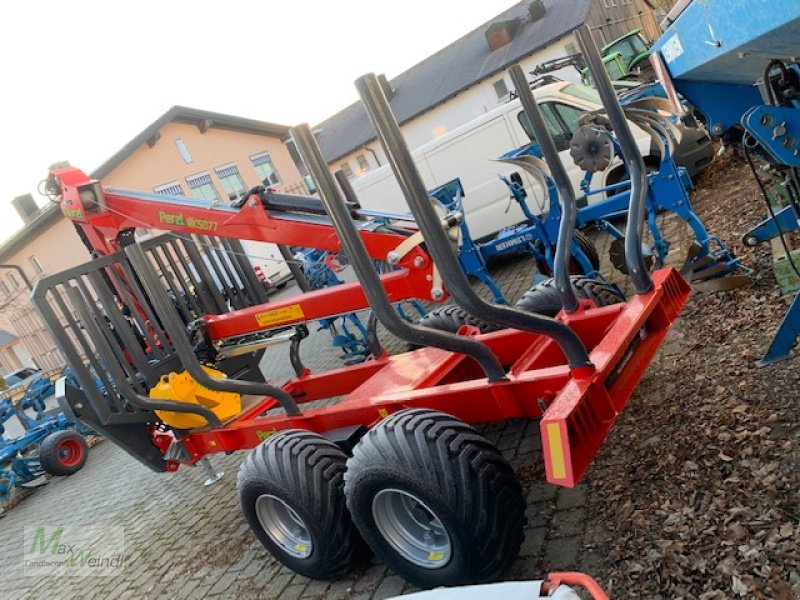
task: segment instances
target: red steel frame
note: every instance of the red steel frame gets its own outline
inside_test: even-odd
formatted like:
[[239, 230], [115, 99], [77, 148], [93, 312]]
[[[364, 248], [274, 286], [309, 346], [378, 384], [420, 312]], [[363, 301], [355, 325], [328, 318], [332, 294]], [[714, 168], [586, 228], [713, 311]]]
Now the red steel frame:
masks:
[[[403, 409], [423, 407], [443, 411], [472, 424], [511, 418], [541, 418], [540, 424], [547, 477], [551, 483], [571, 487], [575, 485], [599, 449], [605, 437], [643, 375], [669, 329], [688, 298], [690, 289], [678, 272], [668, 267], [653, 274], [654, 289], [646, 295], [633, 297], [628, 303], [596, 308], [586, 301], [578, 312], [558, 317], [575, 331], [587, 347], [594, 367], [570, 369], [560, 348], [548, 337], [511, 329], [477, 336], [509, 367], [507, 381], [489, 383], [476, 363], [465, 356], [430, 347], [391, 357], [384, 355], [359, 365], [292, 379], [283, 386], [301, 404], [346, 395], [333, 406], [305, 410], [302, 415], [265, 414], [278, 406], [272, 398], [265, 398], [219, 429], [195, 430], [181, 439], [194, 462], [207, 454], [252, 448], [271, 435], [283, 429], [298, 428], [321, 432], [357, 425], [370, 426], [390, 414]], [[154, 432], [154, 441], [164, 451], [175, 438], [171, 433]], [[478, 330], [464, 327], [462, 333], [475, 336]], [[177, 462], [168, 467], [177, 470]]]
[[[369, 426], [401, 409], [423, 407], [443, 411], [472, 424], [511, 418], [539, 418], [547, 478], [553, 484], [573, 487], [597, 453], [616, 418], [628, 400], [690, 294], [689, 287], [677, 271], [667, 267], [653, 274], [654, 289], [625, 303], [597, 308], [586, 300], [574, 314], [557, 316], [574, 330], [590, 352], [592, 367], [570, 368], [561, 349], [551, 338], [511, 328], [479, 336], [477, 328], [463, 327], [460, 334], [475, 336], [488, 346], [507, 369], [507, 380], [489, 383], [477, 363], [467, 356], [430, 347], [390, 357], [385, 354], [357, 365], [317, 374], [307, 372], [282, 386], [301, 404], [343, 396], [334, 406], [311, 408], [296, 416], [285, 415], [272, 397], [258, 400], [221, 428], [191, 431], [180, 438], [193, 463], [208, 454], [252, 448], [271, 435], [284, 429], [299, 428], [320, 432], [361, 425]], [[144, 226], [306, 246], [337, 252], [340, 246], [332, 226], [274, 218], [253, 200], [236, 213], [132, 198], [110, 192], [105, 194], [106, 212], [86, 211], [77, 189], [93, 182], [75, 168], [55, 171], [62, 184], [62, 211], [83, 226], [92, 244], [111, 252], [120, 230]], [[366, 299], [356, 283], [308, 293], [296, 298], [207, 318], [213, 339], [259, 330], [258, 311], [301, 307], [302, 313], [279, 324], [309, 320], [366, 307]], [[405, 269], [381, 277], [391, 300], [426, 296], [431, 286], [432, 263], [426, 254], [416, 247], [399, 265]], [[360, 232], [372, 257], [382, 259], [406, 238], [391, 234]], [[150, 438], [164, 452], [177, 439], [173, 432], [154, 429]], [[189, 218], [217, 222], [215, 231], [195, 231], [185, 225]], [[181, 210], [183, 225], [164, 223], [158, 211]], [[425, 262], [421, 268], [412, 265], [417, 256]], [[168, 461], [168, 470], [176, 470], [180, 463]]]
[[[104, 255], [118, 251], [117, 238], [121, 231], [139, 228], [153, 228], [190, 234], [210, 235], [307, 247], [334, 252], [340, 251], [340, 244], [333, 225], [276, 217], [269, 214], [255, 197], [248, 200], [242, 208], [235, 211], [228, 208], [208, 208], [172, 202], [140, 199], [112, 191], [104, 191], [102, 204], [81, 200], [81, 193], [96, 183], [78, 169], [70, 167], [52, 171], [61, 183], [61, 206], [63, 214], [82, 228], [92, 246]], [[223, 314], [206, 316], [209, 338], [216, 340], [346, 313], [368, 308], [368, 303], [359, 283], [347, 283], [293, 297], [278, 299], [266, 304]], [[431, 300], [431, 288], [433, 284], [433, 264], [429, 256], [419, 247], [415, 247], [399, 260], [398, 270], [381, 275], [381, 280], [392, 302], [413, 298]], [[378, 260], [386, 260], [387, 254], [408, 238], [396, 234], [364, 230], [359, 233], [371, 257]]]

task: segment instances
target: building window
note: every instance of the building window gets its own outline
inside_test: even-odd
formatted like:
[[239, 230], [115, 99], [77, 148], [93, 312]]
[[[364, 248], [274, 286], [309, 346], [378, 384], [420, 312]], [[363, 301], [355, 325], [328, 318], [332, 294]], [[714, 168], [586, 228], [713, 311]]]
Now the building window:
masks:
[[359, 154], [356, 158], [359, 168], [362, 173], [370, 170], [370, 166], [364, 154]]
[[185, 143], [182, 139], [176, 139], [175, 143], [178, 150], [185, 163], [189, 164], [193, 162], [192, 157]]
[[565, 45], [565, 51], [567, 55], [571, 55], [578, 54], [579, 51], [576, 44], [574, 42], [570, 42]]
[[19, 288], [19, 283], [14, 273], [9, 273], [8, 275], [8, 279], [10, 284], [11, 290], [15, 290]]
[[4, 294], [9, 294], [9, 289], [7, 285], [6, 285], [4, 281], [0, 280], [0, 291]]
[[509, 95], [509, 91], [506, 83], [504, 79], [500, 79], [492, 83], [498, 100], [503, 100]]
[[345, 162], [340, 165], [340, 169], [345, 175], [348, 179], [352, 179], [354, 175], [349, 163], [350, 162]]
[[603, 4], [605, 9], [613, 8], [617, 7], [617, 0], [603, 0]]
[[222, 184], [225, 192], [231, 201], [239, 200], [246, 194], [247, 190], [245, 184], [238, 171], [238, 169], [234, 163], [229, 164], [214, 168], [216, 173]]
[[29, 256], [29, 260], [36, 274], [42, 274], [45, 270], [43, 266], [39, 260], [35, 255]]
[[219, 196], [212, 182], [210, 174], [207, 171], [190, 177], [185, 178], [191, 190], [191, 195], [197, 199], [212, 201], [219, 201]]
[[302, 179], [309, 193], [312, 194], [316, 193], [316, 185], [313, 179], [310, 175], [303, 175]]
[[251, 155], [250, 159], [260, 180], [265, 186], [276, 185], [280, 184], [281, 180], [271, 160], [271, 158], [268, 152], [263, 152], [252, 156]]
[[183, 196], [184, 194], [183, 189], [179, 181], [174, 181], [169, 183], [154, 187], [153, 189], [155, 193], [159, 194], [172, 195]]

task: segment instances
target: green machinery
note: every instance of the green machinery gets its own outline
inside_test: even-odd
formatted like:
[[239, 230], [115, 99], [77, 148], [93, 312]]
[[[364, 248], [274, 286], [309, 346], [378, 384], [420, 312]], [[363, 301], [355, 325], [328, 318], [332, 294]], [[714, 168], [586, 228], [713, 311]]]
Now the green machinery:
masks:
[[[603, 63], [612, 81], [631, 80], [650, 81], [653, 77], [653, 71], [648, 61], [649, 45], [642, 35], [642, 29], [635, 29], [604, 46], [601, 51]], [[579, 71], [584, 84], [591, 85], [591, 77], [581, 54], [573, 54], [540, 63], [531, 73], [536, 76], [541, 76], [571, 66]]]

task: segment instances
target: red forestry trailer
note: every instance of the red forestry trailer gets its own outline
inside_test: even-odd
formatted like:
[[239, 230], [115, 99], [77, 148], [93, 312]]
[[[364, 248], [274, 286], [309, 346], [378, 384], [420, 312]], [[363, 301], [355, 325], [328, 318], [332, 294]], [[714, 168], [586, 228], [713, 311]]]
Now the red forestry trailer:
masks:
[[[628, 166], [632, 184], [625, 257], [637, 293], [628, 301], [601, 307], [575, 292], [567, 272], [576, 211], [573, 191], [521, 68], [516, 64], [510, 72], [559, 189], [563, 215], [556, 253], [555, 285], [564, 308], [555, 319], [483, 301], [474, 293], [456, 258], [444, 223], [434, 210], [376, 76], [366, 75], [355, 84], [417, 222], [386, 231], [343, 200], [308, 126], [295, 127], [291, 133], [318, 187], [321, 199], [287, 197], [256, 189], [240, 208], [203, 206], [202, 202], [105, 188], [76, 169], [53, 170], [50, 177], [63, 210], [96, 253], [93, 261], [40, 281], [33, 299], [81, 384], [79, 389], [60, 384], [60, 395], [75, 415], [156, 471], [174, 471], [182, 464], [196, 464], [212, 453], [252, 449], [240, 468], [238, 486], [242, 509], [255, 534], [279, 561], [309, 578], [332, 578], [342, 575], [371, 549], [401, 576], [421, 588], [497, 579], [515, 559], [523, 538], [525, 500], [509, 463], [470, 425], [516, 418], [539, 418], [547, 478], [552, 484], [574, 486], [591, 462], [689, 296], [689, 287], [676, 271], [666, 267], [649, 276], [641, 252], [642, 221], [647, 184], [644, 164], [587, 29], [577, 33]], [[359, 281], [268, 303], [249, 287], [245, 268], [236, 262], [235, 241], [242, 238], [315, 247], [345, 253]], [[306, 321], [369, 307], [389, 332], [421, 348], [391, 357], [379, 349], [362, 364], [315, 374], [301, 364], [297, 351]], [[487, 335], [468, 325], [455, 334], [412, 324], [400, 318], [391, 303], [410, 298], [441, 300], [448, 294], [468, 314], [505, 328]], [[279, 338], [292, 340], [295, 377], [281, 385], [266, 382], [254, 364], [255, 350]], [[210, 235], [219, 236], [234, 259], [207, 261], [200, 254]], [[166, 230], [165, 236], [138, 243], [132, 232], [142, 227]], [[378, 276], [373, 262], [390, 256], [396, 270]], [[220, 290], [220, 280], [244, 284]]]

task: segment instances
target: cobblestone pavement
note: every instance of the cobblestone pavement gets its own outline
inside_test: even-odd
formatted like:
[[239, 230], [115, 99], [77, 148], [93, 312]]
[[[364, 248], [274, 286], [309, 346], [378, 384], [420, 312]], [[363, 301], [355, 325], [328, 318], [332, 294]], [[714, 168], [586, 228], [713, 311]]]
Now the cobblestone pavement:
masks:
[[[209, 487], [202, 486], [205, 476], [199, 468], [182, 468], [175, 474], [154, 474], [108, 441], [94, 446], [84, 469], [69, 478], [56, 478], [21, 501], [0, 522], [0, 598], [186, 598], [279, 598], [283, 600], [324, 598], [379, 599], [409, 591], [407, 584], [375, 559], [367, 567], [335, 583], [313, 581], [294, 574], [271, 558], [251, 533], [241, 513], [235, 489], [236, 472], [245, 452], [213, 458], [214, 465], [225, 472], [224, 479]], [[499, 448], [518, 473], [528, 499], [528, 524], [520, 555], [509, 574], [509, 578], [537, 578], [551, 569], [575, 568], [580, 554], [580, 567], [589, 571], [596, 552], [586, 528], [583, 489], [566, 490], [545, 484], [538, 429], [532, 422], [503, 422], [482, 427], [484, 434]], [[23, 526], [56, 525], [124, 525], [126, 541], [126, 565], [114, 577], [64, 578], [24, 576], [22, 566]], [[500, 265], [493, 272], [509, 300], [514, 301], [531, 285], [532, 262], [523, 258]], [[314, 370], [339, 366], [325, 332], [312, 335], [303, 345], [302, 357]], [[272, 347], [261, 365], [268, 365], [273, 380], [290, 376], [286, 346]], [[602, 257], [608, 255], [602, 237], [596, 239]], [[391, 351], [402, 351], [402, 346], [386, 338]]]

